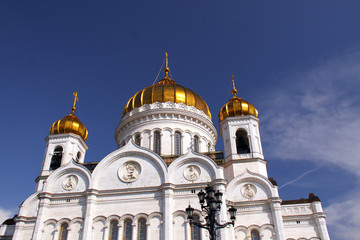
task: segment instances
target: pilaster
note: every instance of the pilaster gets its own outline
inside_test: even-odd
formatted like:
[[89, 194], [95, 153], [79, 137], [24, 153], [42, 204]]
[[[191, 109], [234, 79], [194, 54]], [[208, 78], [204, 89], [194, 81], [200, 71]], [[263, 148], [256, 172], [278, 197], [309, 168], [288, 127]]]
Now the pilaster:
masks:
[[273, 220], [273, 224], [275, 228], [276, 233], [276, 239], [279, 240], [285, 240], [285, 236], [283, 220], [282, 215], [281, 204], [282, 200], [279, 198], [271, 198], [267, 201], [269, 201], [271, 211]]
[[97, 192], [96, 190], [88, 190], [87, 193], [87, 197], [86, 206], [83, 218], [84, 218], [84, 222], [83, 233], [82, 239], [91, 239], [92, 235], [93, 214], [93, 212], [96, 204]]

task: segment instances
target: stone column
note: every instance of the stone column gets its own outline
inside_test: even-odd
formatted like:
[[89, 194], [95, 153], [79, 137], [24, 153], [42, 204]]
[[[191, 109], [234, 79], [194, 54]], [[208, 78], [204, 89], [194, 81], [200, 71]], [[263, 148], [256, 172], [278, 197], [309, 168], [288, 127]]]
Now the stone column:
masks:
[[170, 184], [164, 184], [163, 191], [163, 200], [161, 212], [163, 212], [163, 223], [164, 221], [163, 228], [163, 233], [164, 239], [169, 240], [173, 240], [173, 190], [173, 186]]
[[175, 143], [176, 142], [175, 139], [175, 133], [171, 133], [170, 135], [171, 145], [170, 143], [171, 149], [170, 147], [171, 153], [171, 155], [174, 155], [175, 153], [176, 148]]
[[118, 227], [118, 236], [117, 240], [122, 240], [123, 233], [122, 232], [122, 225], [119, 224]]
[[55, 229], [53, 239], [55, 240], [59, 239], [59, 229]]
[[104, 240], [108, 240], [109, 238], [109, 226], [106, 226], [105, 224], [104, 229]]
[[38, 198], [39, 196], [39, 202], [36, 221], [34, 228], [32, 239], [33, 240], [41, 240], [45, 220], [45, 216], [47, 208], [50, 202], [49, 195], [48, 195], [45, 193], [39, 193]]
[[136, 226], [137, 223], [133, 222], [132, 227], [132, 240], [137, 240], [137, 227], [136, 229], [137, 224]]
[[15, 240], [21, 240], [21, 236], [20, 232], [22, 231], [24, 225], [25, 225], [23, 221], [16, 221], [15, 229], [14, 230], [14, 234], [12, 239]]
[[150, 223], [146, 223], [146, 239], [152, 239], [150, 235]]
[[276, 239], [279, 240], [285, 240], [284, 228], [282, 214], [281, 204], [282, 200], [280, 198], [276, 197], [277, 198], [271, 198], [268, 200], [269, 202], [270, 207], [273, 219], [273, 221], [276, 233]]
[[314, 213], [314, 218], [316, 226], [317, 231], [319, 234], [319, 238], [322, 240], [330, 240], [326, 224], [326, 216], [322, 209], [321, 202], [319, 201], [315, 201], [311, 203], [312, 209]]
[[83, 212], [84, 223], [83, 230], [83, 234], [82, 239], [85, 240], [90, 240], [92, 237], [92, 233], [93, 215], [92, 213], [94, 210], [96, 202], [96, 198], [97, 192], [96, 190], [88, 190], [87, 195], [86, 208], [84, 214]]
[[[191, 240], [191, 228], [190, 224], [188, 220], [185, 220], [185, 233], [186, 237], [185, 235], [185, 240]], [[202, 239], [204, 239], [203, 237]]]

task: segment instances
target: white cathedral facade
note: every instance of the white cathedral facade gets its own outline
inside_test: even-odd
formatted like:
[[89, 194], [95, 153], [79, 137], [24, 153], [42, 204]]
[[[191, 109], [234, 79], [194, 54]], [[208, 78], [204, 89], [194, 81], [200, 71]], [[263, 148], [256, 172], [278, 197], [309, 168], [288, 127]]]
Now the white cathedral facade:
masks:
[[236, 88], [233, 89], [233, 97], [221, 109], [219, 115], [220, 133], [224, 142], [224, 151], [215, 151], [218, 134], [211, 119], [211, 114], [205, 101], [193, 91], [177, 84], [168, 76], [169, 68], [165, 67], [165, 78], [156, 83], [138, 92], [126, 103], [122, 119], [116, 129], [115, 136], [118, 148], [98, 162], [89, 163], [85, 162], [86, 151], [87, 129], [75, 115], [76, 94], [71, 114], [55, 122], [50, 129], [50, 134], [46, 139], [46, 149], [40, 173], [36, 180], [36, 191], [21, 204], [18, 215], [11, 221], [4, 222], [0, 229], [0, 239], [27, 240], [203, 240], [209, 239], [207, 231], [190, 225], [185, 212], [186, 207], [190, 204], [194, 207], [197, 221], [205, 221], [200, 206], [197, 193], [208, 185], [223, 193], [222, 207], [217, 217], [220, 223], [228, 222], [230, 218], [227, 209], [233, 207], [237, 208], [235, 225], [218, 230], [218, 240], [329, 240], [325, 217], [319, 198], [312, 194], [306, 199], [284, 201], [280, 198], [276, 182], [267, 176], [267, 162], [264, 158], [260, 136], [258, 112], [253, 105], [236, 96]]

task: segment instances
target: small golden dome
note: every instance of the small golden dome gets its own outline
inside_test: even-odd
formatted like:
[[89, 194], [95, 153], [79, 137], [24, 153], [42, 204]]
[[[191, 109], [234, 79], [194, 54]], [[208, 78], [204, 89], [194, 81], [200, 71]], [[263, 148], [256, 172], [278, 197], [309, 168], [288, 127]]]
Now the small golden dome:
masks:
[[77, 93], [74, 93], [74, 98], [75, 96], [74, 103], [72, 109], [72, 113], [59, 120], [54, 122], [51, 127], [50, 130], [50, 135], [68, 133], [72, 133], [80, 136], [85, 142], [87, 139], [88, 135], [88, 131], [85, 127], [83, 123], [76, 117], [74, 113], [76, 109], [75, 106], [77, 100], [78, 102]]
[[128, 101], [124, 108], [122, 116], [124, 117], [127, 113], [132, 111], [134, 109], [146, 104], [151, 104], [157, 102], [166, 102], [181, 103], [185, 104], [189, 106], [193, 106], [198, 109], [202, 111], [211, 118], [211, 114], [208, 106], [204, 100], [200, 96], [189, 89], [184, 87], [177, 84], [168, 76], [169, 69], [166, 63], [165, 73], [165, 77], [157, 83], [142, 90], [138, 92], [132, 97]]
[[220, 123], [223, 120], [228, 117], [239, 116], [252, 115], [256, 117], [258, 117], [258, 111], [254, 106], [254, 105], [236, 96], [237, 91], [235, 87], [234, 80], [233, 78], [233, 90], [232, 92], [234, 96], [222, 107], [218, 115]]

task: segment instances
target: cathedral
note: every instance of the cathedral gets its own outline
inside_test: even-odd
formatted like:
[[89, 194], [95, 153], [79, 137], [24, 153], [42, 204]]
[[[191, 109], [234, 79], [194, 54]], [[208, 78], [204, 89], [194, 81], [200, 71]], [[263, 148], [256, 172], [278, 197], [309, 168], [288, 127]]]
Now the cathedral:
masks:
[[54, 122], [46, 139], [46, 148], [40, 172], [36, 179], [36, 191], [21, 204], [19, 212], [13, 219], [6, 220], [0, 227], [0, 239], [28, 240], [207, 240], [210, 236], [207, 230], [190, 223], [185, 209], [190, 205], [194, 208], [194, 221], [206, 224], [206, 217], [199, 202], [198, 193], [209, 186], [222, 194], [220, 202], [222, 206], [216, 217], [219, 223], [226, 223], [230, 221], [229, 208], [236, 208], [236, 219], [233, 224], [216, 231], [216, 239], [227, 240], [329, 240], [325, 215], [319, 198], [311, 193], [307, 199], [289, 200], [285, 201], [280, 198], [276, 181], [267, 176], [267, 162], [264, 157], [259, 128], [258, 110], [250, 103], [239, 97], [233, 81], [233, 96], [219, 111], [219, 128], [224, 147], [224, 151], [217, 151], [215, 147], [219, 134], [214, 126], [207, 103], [191, 89], [182, 86], [169, 77], [169, 68], [166, 59], [165, 75], [160, 81], [135, 93], [125, 105], [120, 122], [115, 131], [115, 138], [118, 148], [97, 162], [86, 162], [88, 129], [76, 116], [77, 93], [74, 93], [74, 103], [70, 114]]

